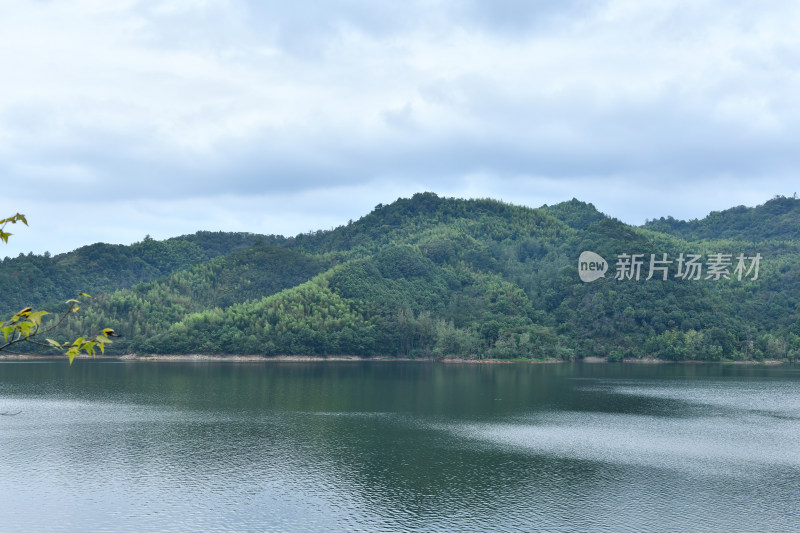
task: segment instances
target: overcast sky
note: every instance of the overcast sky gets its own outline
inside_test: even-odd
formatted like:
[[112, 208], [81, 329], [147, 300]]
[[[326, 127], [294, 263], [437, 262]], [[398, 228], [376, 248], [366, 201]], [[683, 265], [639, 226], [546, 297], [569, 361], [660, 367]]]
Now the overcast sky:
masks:
[[160, 239], [205, 229], [290, 235], [338, 226], [369, 212], [374, 207], [423, 190], [456, 197], [491, 197], [535, 208], [577, 197], [622, 220], [636, 225], [655, 217], [701, 218], [711, 211], [739, 205], [757, 206], [777, 194], [791, 195], [800, 188], [800, 2], [719, 0], [656, 1], [490, 0], [319, 1], [225, 0], [136, 1], [132, 0], [0, 0], [0, 218], [20, 211], [28, 216], [30, 228], [8, 227], [14, 234], [0, 257], [31, 251], [58, 253], [98, 241], [129, 244], [149, 235]]

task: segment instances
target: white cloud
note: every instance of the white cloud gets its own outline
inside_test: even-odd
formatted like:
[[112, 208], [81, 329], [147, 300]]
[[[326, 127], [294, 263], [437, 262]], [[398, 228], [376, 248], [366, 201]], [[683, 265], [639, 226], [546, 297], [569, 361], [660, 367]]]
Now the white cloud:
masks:
[[[694, 217], [735, 204], [756, 205], [777, 193], [792, 194], [800, 113], [795, 95], [800, 91], [800, 6], [790, 1], [759, 4], [713, 0], [668, 3], [615, 0], [604, 2], [457, 2], [445, 0], [380, 3], [340, 0], [322, 3], [225, 0], [150, 2], [20, 1], [0, 14], [0, 136], [0, 181], [23, 185], [27, 196], [1, 199], [3, 211], [23, 211], [47, 220], [63, 206], [101, 196], [102, 233], [73, 221], [69, 231], [31, 232], [20, 249], [53, 250], [97, 239], [124, 242], [148, 234], [167, 236], [208, 228], [289, 234], [338, 224], [366, 213], [369, 207], [422, 189], [458, 196], [497, 196], [531, 206], [579, 197], [630, 223], [664, 215]], [[273, 206], [280, 216], [264, 217], [253, 198], [282, 200]], [[170, 215], [148, 215], [147, 206], [162, 206]], [[671, 191], [703, 191], [696, 201]]]

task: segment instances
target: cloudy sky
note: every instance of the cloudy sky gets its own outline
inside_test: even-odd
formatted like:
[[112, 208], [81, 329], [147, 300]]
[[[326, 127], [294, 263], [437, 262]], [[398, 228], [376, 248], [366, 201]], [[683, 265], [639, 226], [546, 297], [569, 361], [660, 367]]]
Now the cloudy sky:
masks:
[[797, 1], [496, 0], [312, 1], [234, 0], [0, 0], [0, 218], [20, 211], [28, 216], [30, 228], [9, 227], [15, 234], [0, 256], [32, 251], [57, 253], [94, 242], [132, 243], [148, 234], [160, 239], [204, 229], [289, 234], [338, 226], [369, 212], [373, 207], [423, 190], [456, 197], [491, 197], [534, 207], [579, 198], [624, 221], [638, 225], [653, 217], [697, 218], [734, 205], [759, 205], [776, 194], [793, 195], [797, 190], [800, 149], [800, 5]]

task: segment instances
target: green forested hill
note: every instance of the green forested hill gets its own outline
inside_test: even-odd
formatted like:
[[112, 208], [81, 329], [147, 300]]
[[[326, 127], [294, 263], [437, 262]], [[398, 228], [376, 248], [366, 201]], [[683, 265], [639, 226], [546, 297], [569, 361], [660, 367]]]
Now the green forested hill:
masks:
[[753, 208], [740, 206], [722, 211], [714, 211], [701, 220], [681, 221], [671, 217], [661, 218], [647, 222], [645, 226], [650, 229], [690, 240], [717, 239], [734, 239], [754, 242], [758, 242], [770, 239], [796, 241], [800, 240], [800, 202], [795, 198], [777, 196], [763, 205]]
[[[53, 303], [83, 290], [97, 295], [69, 324], [63, 335], [68, 338], [106, 325], [125, 335], [112, 346], [117, 352], [156, 353], [343, 354], [436, 357], [514, 358], [657, 357], [672, 359], [793, 359], [800, 355], [800, 324], [797, 307], [800, 296], [800, 206], [798, 200], [780, 197], [755, 208], [734, 208], [691, 223], [662, 218], [639, 228], [626, 225], [577, 200], [535, 209], [489, 200], [459, 200], [423, 193], [377, 208], [359, 220], [333, 230], [304, 234], [289, 238], [245, 234], [201, 233], [160, 242], [149, 240], [126, 247], [95, 245], [58, 257], [23, 256], [1, 262], [2, 306], [8, 315], [25, 303]], [[578, 277], [578, 258], [585, 249], [597, 253], [610, 264], [606, 276], [587, 284]], [[624, 254], [642, 254], [641, 279], [614, 279]], [[680, 279], [678, 257], [698, 254], [704, 267], [701, 279]], [[651, 253], [655, 261], [667, 253], [668, 280], [662, 280], [662, 271], [648, 281]], [[727, 279], [707, 279], [716, 255], [720, 253]], [[736, 271], [738, 255], [748, 268], [760, 253], [759, 274]]]
[[12, 258], [6, 257], [0, 264], [0, 316], [9, 315], [28, 305], [39, 306], [72, 298], [82, 291], [97, 293], [131, 287], [139, 283], [160, 278], [169, 274], [252, 245], [259, 241], [282, 242], [282, 238], [268, 237], [244, 233], [200, 232], [159, 242], [148, 237], [142, 241], [129, 246], [98, 243], [80, 248], [72, 252], [54, 256], [27, 254]]

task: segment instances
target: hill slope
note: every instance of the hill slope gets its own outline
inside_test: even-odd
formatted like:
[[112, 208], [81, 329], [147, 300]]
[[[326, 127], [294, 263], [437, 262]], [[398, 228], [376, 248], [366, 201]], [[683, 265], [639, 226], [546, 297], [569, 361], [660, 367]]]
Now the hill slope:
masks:
[[159, 241], [148, 238], [129, 246], [99, 243], [82, 247], [72, 252], [54, 256], [29, 254], [11, 258], [6, 257], [0, 264], [0, 316], [9, 315], [28, 305], [41, 306], [73, 298], [80, 292], [99, 293], [132, 287], [141, 282], [154, 280], [169, 274], [252, 245], [258, 241], [276, 242], [283, 239], [244, 233], [200, 232], [195, 234]]
[[777, 196], [764, 204], [753, 208], [740, 206], [721, 211], [714, 211], [701, 220], [683, 221], [671, 217], [661, 218], [647, 222], [644, 227], [688, 240], [719, 239], [732, 239], [755, 242], [759, 242], [770, 239], [779, 240], [796, 241], [800, 240], [800, 202], [795, 198]]
[[[89, 285], [97, 283], [107, 291], [70, 323], [65, 335], [77, 335], [105, 324], [126, 335], [112, 347], [119, 352], [164, 353], [337, 354], [496, 358], [660, 357], [670, 359], [794, 359], [800, 354], [800, 277], [799, 201], [779, 198], [751, 210], [735, 208], [693, 223], [659, 220], [640, 228], [626, 225], [577, 200], [535, 209], [489, 200], [459, 200], [423, 193], [377, 208], [357, 221], [332, 230], [284, 238], [220, 234], [184, 237], [158, 243], [166, 260], [149, 263], [137, 285], [135, 265], [145, 249], [141, 243], [118, 250], [117, 276], [102, 278], [91, 262], [77, 260], [67, 284], [41, 270], [52, 286], [43, 293], [57, 294], [83, 283], [81, 290], [94, 290]], [[578, 276], [578, 256], [588, 249], [603, 257], [610, 266], [606, 276], [588, 284]], [[640, 279], [614, 276], [624, 255], [642, 254]], [[682, 279], [680, 258], [698, 253], [703, 269], [701, 279]], [[54, 259], [26, 256], [0, 264], [0, 279], [15, 280], [7, 268]], [[647, 281], [651, 257], [662, 261], [667, 253], [666, 281], [659, 270]], [[748, 268], [759, 253], [759, 274], [735, 271], [739, 254]], [[715, 254], [729, 263], [718, 280], [712, 275]], [[779, 218], [781, 230], [762, 228], [766, 218]], [[14, 289], [24, 295], [24, 284]]]

